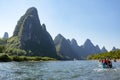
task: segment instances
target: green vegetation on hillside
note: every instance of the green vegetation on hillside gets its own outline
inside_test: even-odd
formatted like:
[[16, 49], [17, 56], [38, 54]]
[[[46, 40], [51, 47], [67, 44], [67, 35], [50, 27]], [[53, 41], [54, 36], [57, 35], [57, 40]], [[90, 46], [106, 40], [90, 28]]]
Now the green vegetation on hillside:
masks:
[[1, 39], [0, 40], [0, 45], [5, 45], [7, 43], [7, 39], [3, 38]]
[[6, 48], [6, 46], [5, 46], [7, 42], [7, 39], [3, 38], [1, 39], [0, 40], [0, 53], [4, 53]]
[[0, 46], [0, 53], [3, 53], [5, 50], [5, 46], [1, 45]]
[[98, 59], [105, 58], [116, 59], [120, 59], [120, 50], [115, 50], [117, 51], [112, 51], [98, 54], [94, 54], [87, 57], [87, 59]]
[[[48, 57], [34, 56], [29, 56], [30, 53], [31, 55], [31, 51], [27, 51], [27, 52], [24, 50], [20, 49], [20, 45], [18, 43], [20, 42], [17, 37], [16, 35], [16, 37], [12, 37], [8, 39], [3, 39], [5, 38], [1, 39], [0, 40], [0, 62], [5, 62], [16, 61], [20, 62], [21, 61], [48, 61], [53, 60], [51, 61], [55, 60], [56, 60], [56, 59]], [[17, 47], [14, 47], [15, 44]], [[13, 40], [14, 44], [12, 42]]]

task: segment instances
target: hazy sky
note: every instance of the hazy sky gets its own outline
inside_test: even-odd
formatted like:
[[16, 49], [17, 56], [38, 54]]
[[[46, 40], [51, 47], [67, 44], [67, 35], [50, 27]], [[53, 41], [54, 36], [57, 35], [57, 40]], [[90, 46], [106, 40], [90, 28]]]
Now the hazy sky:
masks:
[[46, 24], [47, 31], [51, 34], [52, 38], [54, 39], [56, 35], [60, 33], [61, 34], [66, 38], [73, 39], [71, 38], [75, 38], [80, 46], [81, 45], [82, 45], [88, 37], [94, 44], [94, 45], [98, 44], [100, 47], [104, 46], [109, 50], [114, 46], [118, 48], [120, 48], [120, 39], [119, 35], [120, 31], [120, 0], [0, 0], [0, 37], [3, 37], [4, 32], [8, 32], [10, 37], [11, 35], [12, 37], [13, 32], [18, 20], [19, 20], [21, 16], [25, 13], [28, 8], [33, 7], [33, 6], [37, 8], [41, 24], [44, 23]]

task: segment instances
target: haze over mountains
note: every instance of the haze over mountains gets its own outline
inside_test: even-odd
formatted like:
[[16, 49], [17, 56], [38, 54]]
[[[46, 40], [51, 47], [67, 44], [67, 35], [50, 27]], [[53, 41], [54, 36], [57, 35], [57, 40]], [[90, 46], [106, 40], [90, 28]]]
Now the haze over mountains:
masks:
[[77, 59], [85, 59], [88, 55], [102, 53], [100, 52], [104, 53], [102, 52], [107, 52], [107, 51], [104, 46], [101, 50], [98, 45], [94, 46], [92, 42], [91, 42], [88, 38], [82, 46], [80, 46], [78, 45], [76, 40], [74, 39], [73, 38], [70, 42], [70, 40], [65, 38], [60, 34], [59, 34], [55, 37], [54, 41], [56, 48], [57, 53], [61, 55], [62, 57], [63, 55], [66, 60], [66, 58], [70, 59], [68, 58], [72, 59], [76, 58]]
[[[16, 55], [21, 56], [19, 55], [34, 56], [45, 56], [52, 57], [58, 59], [66, 60], [81, 59], [86, 59], [87, 56], [92, 54], [96, 54], [100, 53], [107, 52], [106, 48], [104, 46], [101, 50], [99, 47], [99, 45], [94, 45], [91, 41], [90, 39], [87, 39], [83, 45], [78, 45], [77, 41], [74, 39], [70, 40], [65, 38], [63, 35], [59, 34], [56, 36], [54, 40], [53, 40], [51, 36], [47, 30], [45, 24], [41, 24], [39, 19], [37, 9], [34, 7], [30, 7], [26, 12], [19, 20], [16, 26], [12, 37], [10, 38], [9, 39], [6, 32], [4, 38], [8, 38], [6, 46], [6, 53], [13, 54], [11, 55]], [[117, 50], [114, 46], [113, 50]]]

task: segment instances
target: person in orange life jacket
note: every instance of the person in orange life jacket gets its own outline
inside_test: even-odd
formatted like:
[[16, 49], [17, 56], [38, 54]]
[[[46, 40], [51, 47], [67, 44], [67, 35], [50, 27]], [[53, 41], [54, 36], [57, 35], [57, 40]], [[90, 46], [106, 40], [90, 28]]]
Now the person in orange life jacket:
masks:
[[105, 63], [107, 66], [107, 68], [112, 68], [112, 63], [109, 59], [105, 59]]

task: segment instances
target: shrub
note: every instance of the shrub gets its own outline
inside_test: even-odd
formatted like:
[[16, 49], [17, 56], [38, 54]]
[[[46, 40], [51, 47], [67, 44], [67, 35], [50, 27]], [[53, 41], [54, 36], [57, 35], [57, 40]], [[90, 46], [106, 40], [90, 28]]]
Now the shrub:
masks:
[[6, 54], [2, 54], [0, 57], [0, 61], [3, 62], [8, 62], [13, 60]]

